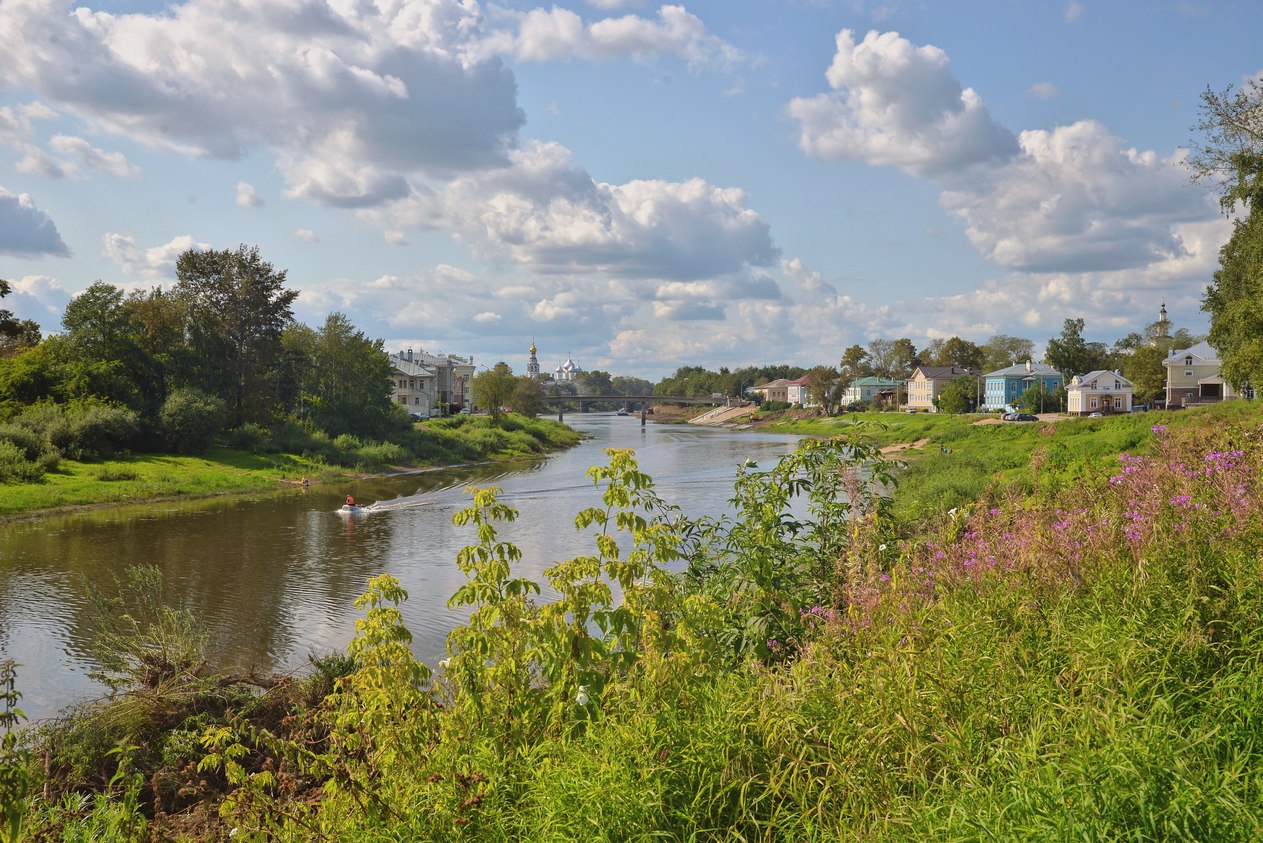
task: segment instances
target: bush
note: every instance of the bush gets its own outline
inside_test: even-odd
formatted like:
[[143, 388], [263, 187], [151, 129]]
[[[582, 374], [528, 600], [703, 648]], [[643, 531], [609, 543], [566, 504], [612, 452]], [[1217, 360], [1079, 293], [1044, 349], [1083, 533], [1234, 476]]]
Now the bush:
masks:
[[221, 429], [226, 418], [227, 410], [225, 403], [216, 397], [192, 388], [177, 390], [169, 395], [159, 413], [160, 434], [166, 448], [177, 453], [199, 453], [209, 447], [213, 435]]
[[69, 459], [89, 461], [109, 458], [131, 447], [139, 434], [138, 417], [134, 411], [93, 400], [86, 400], [63, 404], [46, 401], [33, 405], [14, 418], [10, 425], [30, 430], [46, 444], [40, 449], [45, 452], [56, 449]]
[[22, 449], [8, 441], [0, 441], [0, 483], [30, 483], [40, 481], [45, 471], [39, 464], [28, 461]]
[[41, 436], [34, 431], [11, 423], [0, 428], [0, 442], [7, 442], [16, 446], [23, 451], [25, 460], [32, 462], [36, 461], [45, 453], [52, 450], [52, 446], [45, 437]]
[[227, 440], [229, 447], [254, 453], [262, 453], [270, 446], [268, 431], [253, 422], [246, 422], [229, 433]]

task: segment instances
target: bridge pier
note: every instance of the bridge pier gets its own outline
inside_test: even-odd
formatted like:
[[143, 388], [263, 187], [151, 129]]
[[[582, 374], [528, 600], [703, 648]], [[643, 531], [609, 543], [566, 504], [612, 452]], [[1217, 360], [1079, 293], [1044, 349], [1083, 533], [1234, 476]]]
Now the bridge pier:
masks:
[[564, 421], [563, 416], [563, 406], [559, 402], [558, 407], [558, 415], [557, 419], [559, 423]]
[[647, 404], [644, 402], [641, 403], [640, 420], [640, 424], [643, 428], [646, 424], [646, 416]]

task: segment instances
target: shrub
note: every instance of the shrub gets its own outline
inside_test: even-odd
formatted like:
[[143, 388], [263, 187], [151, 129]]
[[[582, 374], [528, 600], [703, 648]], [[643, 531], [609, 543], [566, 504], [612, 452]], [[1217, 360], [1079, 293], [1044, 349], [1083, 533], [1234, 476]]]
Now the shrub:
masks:
[[228, 433], [228, 445], [235, 449], [259, 453], [266, 451], [270, 443], [268, 433], [264, 428], [252, 422], [247, 422]]
[[41, 479], [44, 472], [43, 468], [38, 464], [27, 460], [22, 449], [8, 441], [0, 441], [0, 483], [32, 483]]
[[170, 394], [159, 412], [159, 424], [163, 443], [168, 449], [178, 453], [199, 453], [208, 447], [214, 434], [223, 427], [227, 411], [225, 403], [216, 397], [192, 388], [178, 390]]
[[52, 446], [45, 437], [40, 435], [33, 430], [14, 424], [10, 424], [0, 427], [0, 442], [8, 442], [22, 450], [27, 461], [35, 462], [45, 453], [51, 450]]

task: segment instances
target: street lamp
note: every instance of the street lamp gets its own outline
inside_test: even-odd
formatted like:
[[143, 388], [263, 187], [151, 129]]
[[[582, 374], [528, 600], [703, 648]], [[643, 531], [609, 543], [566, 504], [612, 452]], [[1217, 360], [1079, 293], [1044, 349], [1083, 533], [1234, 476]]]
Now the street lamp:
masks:
[[1033, 388], [1030, 385], [1035, 382], [1040, 381], [1040, 414], [1044, 413], [1044, 400], [1046, 392], [1044, 385], [1041, 379], [1036, 377], [1032, 374], [1022, 379], [1024, 383], [1028, 384], [1027, 389]]

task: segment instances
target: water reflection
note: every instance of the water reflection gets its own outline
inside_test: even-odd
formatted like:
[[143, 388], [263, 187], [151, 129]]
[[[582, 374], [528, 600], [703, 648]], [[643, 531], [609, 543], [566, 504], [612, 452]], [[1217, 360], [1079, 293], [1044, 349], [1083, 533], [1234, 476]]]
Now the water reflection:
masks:
[[[112, 594], [114, 576], [135, 563], [160, 567], [171, 601], [181, 601], [205, 621], [213, 636], [217, 667], [266, 671], [300, 668], [309, 651], [344, 647], [354, 633], [354, 602], [370, 577], [385, 571], [398, 578], [411, 597], [403, 608], [418, 657], [433, 661], [441, 656], [447, 632], [464, 618], [445, 603], [464, 578], [454, 564], [457, 551], [472, 540], [472, 532], [451, 525], [452, 514], [467, 505], [466, 485], [501, 486], [503, 500], [520, 511], [518, 521], [501, 529], [501, 537], [523, 549], [522, 574], [542, 581], [542, 571], [558, 560], [592, 551], [592, 539], [574, 530], [573, 517], [581, 508], [599, 503], [599, 495], [584, 473], [591, 465], [605, 463], [604, 447], [635, 448], [643, 470], [654, 477], [659, 495], [694, 515], [715, 515], [725, 511], [737, 465], [748, 458], [770, 462], [793, 448], [792, 437], [678, 426], [640, 426], [636, 418], [593, 414], [572, 420], [593, 437], [579, 447], [545, 460], [512, 465], [478, 466], [356, 482], [339, 488], [316, 487], [280, 495], [171, 503], [88, 512], [0, 528], [0, 655], [22, 663], [18, 678], [24, 708], [33, 719], [50, 715], [71, 701], [101, 693], [89, 679], [86, 646], [90, 611], [84, 592], [85, 580]], [[360, 503], [378, 503], [365, 517], [347, 518], [335, 513], [349, 491]]]

